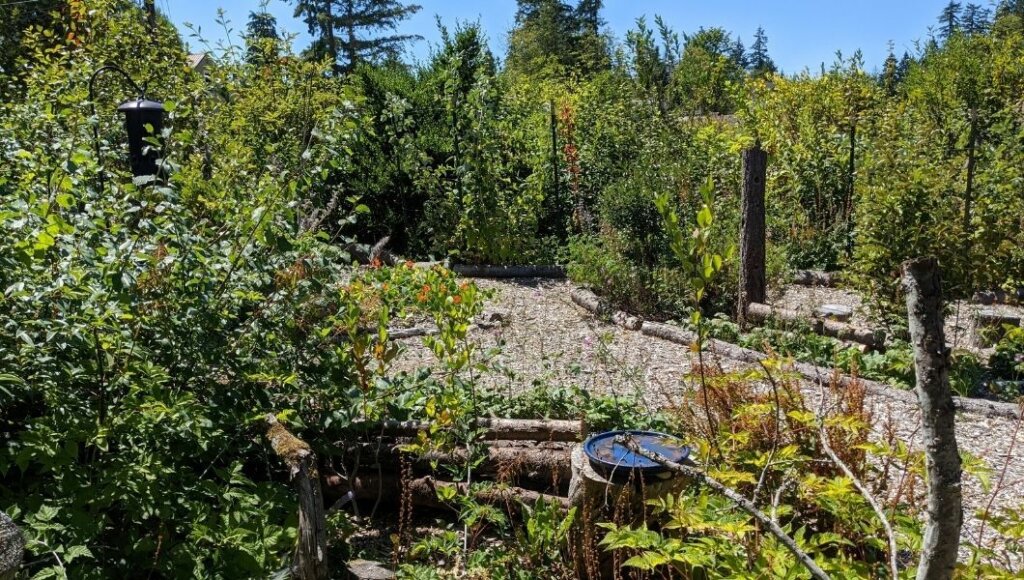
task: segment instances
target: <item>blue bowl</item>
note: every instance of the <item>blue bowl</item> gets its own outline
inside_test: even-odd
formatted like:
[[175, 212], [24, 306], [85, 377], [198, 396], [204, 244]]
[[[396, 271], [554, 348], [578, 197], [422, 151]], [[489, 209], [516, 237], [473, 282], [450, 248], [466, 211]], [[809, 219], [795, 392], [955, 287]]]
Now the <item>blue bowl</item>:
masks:
[[659, 454], [676, 463], [684, 463], [691, 453], [691, 448], [685, 445], [680, 438], [659, 432], [630, 430], [599, 433], [588, 438], [583, 445], [584, 452], [594, 470], [610, 480], [619, 483], [627, 481], [633, 476], [657, 476], [669, 472], [668, 468], [643, 456], [636, 454], [615, 441], [616, 437], [627, 434], [643, 448]]

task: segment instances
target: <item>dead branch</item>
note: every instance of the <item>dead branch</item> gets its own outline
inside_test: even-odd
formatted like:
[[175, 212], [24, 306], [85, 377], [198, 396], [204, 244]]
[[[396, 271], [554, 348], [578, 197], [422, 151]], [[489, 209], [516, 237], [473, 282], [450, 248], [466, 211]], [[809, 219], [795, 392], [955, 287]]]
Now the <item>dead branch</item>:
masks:
[[724, 485], [697, 468], [677, 463], [672, 461], [660, 454], [641, 447], [635, 440], [628, 436], [617, 436], [616, 442], [626, 447], [635, 453], [658, 463], [678, 473], [690, 478], [699, 480], [709, 487], [722, 494], [743, 510], [760, 522], [779, 542], [783, 544], [810, 573], [816, 580], [826, 580], [830, 578], [817, 564], [812, 558], [797, 545], [794, 539], [790, 536], [774, 521], [736, 491]]

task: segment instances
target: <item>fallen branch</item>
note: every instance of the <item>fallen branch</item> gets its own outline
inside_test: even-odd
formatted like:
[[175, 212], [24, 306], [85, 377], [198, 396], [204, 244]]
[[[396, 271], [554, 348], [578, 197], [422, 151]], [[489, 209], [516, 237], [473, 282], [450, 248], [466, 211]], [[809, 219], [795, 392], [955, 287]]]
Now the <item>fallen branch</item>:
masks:
[[697, 468], [674, 462], [660, 454], [642, 447], [628, 435], [621, 435], [616, 437], [616, 442], [624, 446], [634, 453], [656, 462], [684, 476], [702, 481], [707, 486], [722, 494], [766, 527], [773, 536], [788, 549], [811, 574], [813, 578], [820, 580], [828, 580], [829, 576], [819, 567], [813, 559], [797, 545], [794, 539], [790, 536], [774, 521], [761, 511], [752, 503], [734, 490], [719, 482], [704, 472]]
[[829, 438], [823, 422], [819, 422], [820, 441], [824, 452], [843, 472], [849, 478], [877, 515], [886, 533], [889, 546], [889, 560], [891, 579], [899, 578], [898, 549], [894, 532], [883, 509], [876, 499], [856, 476], [846, 463], [842, 461], [832, 448], [829, 442]]

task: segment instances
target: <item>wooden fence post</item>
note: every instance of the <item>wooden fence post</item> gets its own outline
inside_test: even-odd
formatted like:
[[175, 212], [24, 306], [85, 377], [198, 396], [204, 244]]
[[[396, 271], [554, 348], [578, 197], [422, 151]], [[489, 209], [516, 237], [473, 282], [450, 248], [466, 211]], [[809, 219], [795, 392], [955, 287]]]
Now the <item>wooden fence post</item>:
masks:
[[326, 580], [328, 576], [326, 545], [326, 519], [320, 482], [315, 456], [308, 444], [291, 434], [284, 426], [279, 423], [273, 414], [269, 414], [265, 417], [266, 435], [275, 453], [287, 464], [292, 481], [296, 482], [299, 494], [299, 535], [294, 568], [295, 577], [301, 580]]
[[739, 300], [737, 314], [741, 327], [745, 327], [747, 308], [752, 302], [761, 303], [766, 302], [765, 246], [766, 241], [765, 192], [767, 161], [767, 153], [758, 145], [742, 152], [743, 174], [740, 244]]
[[916, 381], [915, 390], [921, 406], [928, 487], [927, 509], [928, 515], [917, 574], [917, 580], [947, 580], [952, 578], [957, 560], [963, 518], [961, 480], [961, 464], [955, 432], [955, 409], [949, 380], [950, 352], [944, 340], [941, 287], [937, 261], [932, 257], [905, 262], [902, 266], [903, 284], [906, 294], [910, 335], [914, 350]]

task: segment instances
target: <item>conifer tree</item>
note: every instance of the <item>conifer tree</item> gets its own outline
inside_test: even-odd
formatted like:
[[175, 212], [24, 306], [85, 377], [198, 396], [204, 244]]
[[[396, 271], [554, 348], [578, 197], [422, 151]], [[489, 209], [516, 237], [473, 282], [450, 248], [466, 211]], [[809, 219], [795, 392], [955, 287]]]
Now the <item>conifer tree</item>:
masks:
[[756, 76], [777, 72], [777, 67], [769, 55], [768, 50], [768, 39], [763, 27], [758, 27], [754, 37], [754, 41], [749, 54], [749, 71]]
[[963, 11], [962, 20], [962, 28], [965, 33], [969, 35], [981, 34], [987, 31], [991, 25], [990, 18], [991, 14], [990, 10], [974, 3], [968, 3]]
[[266, 62], [276, 56], [276, 43], [279, 39], [277, 28], [277, 19], [265, 10], [260, 12], [251, 11], [244, 37], [247, 43], [246, 61], [252, 64], [260, 64]]
[[730, 51], [730, 58], [739, 68], [746, 69], [750, 64], [746, 49], [741, 38], [737, 37]]
[[561, 0], [518, 0], [515, 29], [510, 32], [507, 65], [509, 69], [531, 75], [560, 69], [564, 73], [574, 72], [586, 75], [599, 69], [607, 67], [610, 59], [606, 40], [600, 33], [601, 25], [600, 12], [603, 6], [603, 0], [579, 0], [575, 7]]
[[950, 0], [939, 16], [939, 30], [940, 36], [943, 40], [947, 40], [961, 29], [962, 22], [961, 18], [962, 4], [954, 0]]
[[395, 32], [399, 23], [421, 10], [421, 5], [405, 4], [397, 0], [296, 0], [296, 17], [302, 18], [316, 39], [311, 50], [313, 57], [330, 56], [334, 63], [336, 72], [350, 72], [360, 61], [376, 62], [397, 58], [403, 45], [409, 41], [422, 39], [417, 35], [387, 34], [374, 34], [384, 32]]
[[895, 56], [893, 43], [890, 41], [888, 55], [883, 65], [882, 71], [879, 77], [879, 83], [887, 95], [892, 96], [896, 95], [899, 82], [899, 62]]

